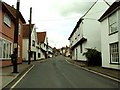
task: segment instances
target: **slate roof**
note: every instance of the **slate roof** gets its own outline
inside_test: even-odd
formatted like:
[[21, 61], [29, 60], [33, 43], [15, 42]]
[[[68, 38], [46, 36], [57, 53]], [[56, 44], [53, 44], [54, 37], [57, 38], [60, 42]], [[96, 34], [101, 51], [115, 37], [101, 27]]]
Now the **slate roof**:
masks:
[[118, 8], [119, 6], [120, 8], [120, 0], [116, 0], [106, 11], [100, 18], [98, 21], [100, 21], [100, 22], [107, 18], [109, 16], [113, 13], [113, 10], [115, 12]]
[[[24, 39], [28, 39], [29, 37], [30, 30], [29, 28], [29, 24], [23, 24], [23, 37]], [[31, 24], [31, 28], [32, 28], [33, 28], [34, 24]], [[32, 30], [34, 29], [31, 29]]]
[[[2, 5], [7, 8], [7, 10], [11, 13], [15, 20], [16, 16], [16, 9], [8, 4], [4, 2], [2, 2]], [[22, 12], [19, 12], [21, 21], [24, 23], [26, 23], [26, 22], [21, 13]]]
[[37, 32], [38, 42], [40, 43], [44, 43], [46, 34], [46, 32]]

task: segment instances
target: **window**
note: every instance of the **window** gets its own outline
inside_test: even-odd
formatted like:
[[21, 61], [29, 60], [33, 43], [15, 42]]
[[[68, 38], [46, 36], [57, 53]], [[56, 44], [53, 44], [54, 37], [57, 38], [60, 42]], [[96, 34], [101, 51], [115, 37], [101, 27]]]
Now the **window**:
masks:
[[18, 33], [20, 36], [21, 30], [21, 24], [19, 22], [19, 29]]
[[119, 52], [118, 45], [119, 47], [118, 43], [119, 42], [111, 44], [110, 45], [110, 57], [111, 63], [119, 63]]
[[12, 48], [11, 50], [11, 45], [13, 44], [9, 43], [9, 57], [10, 59], [11, 52]]
[[109, 19], [109, 33], [111, 34], [117, 31], [117, 13], [116, 12], [110, 16]]
[[6, 58], [9, 58], [9, 43], [6, 43]]
[[40, 52], [39, 54], [38, 52], [38, 58], [42, 57], [41, 56]]
[[11, 21], [8, 15], [6, 14], [4, 14], [4, 23], [10, 27], [11, 27]]
[[20, 57], [20, 46], [18, 46], [18, 57]]
[[36, 41], [32, 40], [32, 46], [35, 46], [35, 42]]
[[3, 58], [6, 58], [6, 44], [4, 40], [3, 43]]
[[2, 59], [6, 58], [10, 58], [11, 50], [11, 43], [5, 40], [1, 39], [0, 40], [0, 58], [4, 58]]
[[82, 54], [82, 44], [80, 44], [80, 51]]
[[2, 58], [2, 40], [0, 38], [0, 58]]

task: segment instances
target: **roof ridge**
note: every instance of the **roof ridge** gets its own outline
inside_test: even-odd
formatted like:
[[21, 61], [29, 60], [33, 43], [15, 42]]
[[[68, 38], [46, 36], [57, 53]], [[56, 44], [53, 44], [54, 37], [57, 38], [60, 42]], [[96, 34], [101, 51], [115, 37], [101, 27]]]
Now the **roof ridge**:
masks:
[[[5, 6], [15, 19], [16, 19], [16, 8], [12, 7], [12, 6], [5, 2], [2, 2], [4, 6]], [[19, 9], [19, 11], [20, 17], [23, 22], [26, 23], [26, 22], [20, 11]]]
[[11, 11], [9, 10], [7, 6], [9, 6], [11, 8], [16, 10], [16, 9], [12, 7], [7, 3], [3, 1], [2, 3], [4, 4], [4, 5], [13, 16], [15, 19], [15, 17]]

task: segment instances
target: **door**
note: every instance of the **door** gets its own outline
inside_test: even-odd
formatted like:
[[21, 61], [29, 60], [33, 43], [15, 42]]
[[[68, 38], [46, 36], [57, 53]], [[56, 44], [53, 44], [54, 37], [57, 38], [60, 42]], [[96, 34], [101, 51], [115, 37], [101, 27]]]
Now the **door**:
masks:
[[78, 56], [77, 50], [76, 48], [76, 61], [77, 59], [77, 54]]
[[36, 52], [34, 52], [34, 59], [36, 62]]

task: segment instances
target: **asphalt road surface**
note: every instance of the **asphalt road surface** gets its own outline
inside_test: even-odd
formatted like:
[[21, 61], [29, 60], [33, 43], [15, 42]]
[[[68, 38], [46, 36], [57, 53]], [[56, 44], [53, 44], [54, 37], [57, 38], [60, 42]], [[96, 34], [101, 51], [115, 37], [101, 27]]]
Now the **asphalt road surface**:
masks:
[[46, 62], [40, 63], [39, 62], [35, 64], [34, 68], [14, 87], [16, 88], [118, 88], [118, 82], [112, 80], [92, 73], [84, 70], [78, 67], [68, 63], [63, 56], [56, 56], [58, 57], [48, 59]]

